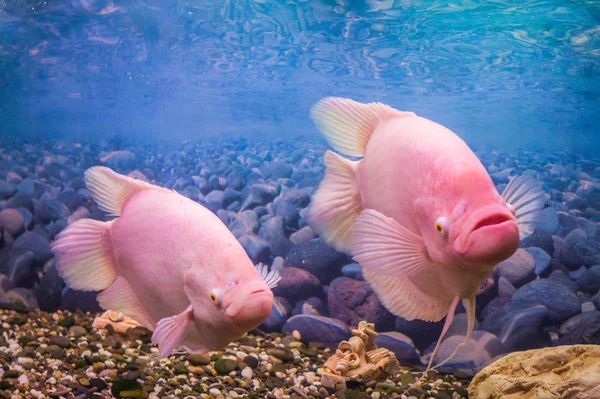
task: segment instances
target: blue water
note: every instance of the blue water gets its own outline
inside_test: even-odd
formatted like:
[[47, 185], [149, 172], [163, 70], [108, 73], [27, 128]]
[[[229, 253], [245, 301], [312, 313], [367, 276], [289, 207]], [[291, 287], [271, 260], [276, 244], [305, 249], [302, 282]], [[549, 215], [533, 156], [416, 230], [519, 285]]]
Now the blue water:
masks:
[[308, 116], [309, 106], [325, 95], [347, 96], [360, 101], [382, 101], [400, 109], [414, 111], [450, 127], [474, 146], [577, 151], [595, 153], [600, 146], [600, 1], [412, 1], [408, 0], [356, 1], [286, 1], [264, 0], [236, 1], [90, 0], [0, 1], [0, 134], [86, 138], [119, 135], [136, 138], [194, 139], [217, 134], [282, 137], [300, 135], [319, 138]]

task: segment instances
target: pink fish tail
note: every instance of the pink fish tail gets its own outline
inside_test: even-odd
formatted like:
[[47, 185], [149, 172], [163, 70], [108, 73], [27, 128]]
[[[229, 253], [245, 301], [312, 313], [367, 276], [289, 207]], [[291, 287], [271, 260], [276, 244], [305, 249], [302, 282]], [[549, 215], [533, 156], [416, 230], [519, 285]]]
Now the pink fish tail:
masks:
[[323, 180], [314, 195], [308, 210], [307, 219], [309, 224], [321, 237], [325, 241], [339, 251], [350, 253], [351, 247], [351, 227], [362, 210], [362, 205], [356, 175], [356, 171], [359, 162], [348, 160], [328, 150], [325, 155], [326, 174]]
[[92, 291], [97, 291], [105, 289], [113, 282], [117, 275], [117, 271], [113, 259], [109, 231], [112, 222], [102, 222], [90, 219], [82, 219], [70, 225], [58, 235], [51, 247], [57, 259], [56, 267], [59, 274], [70, 288], [77, 290]]

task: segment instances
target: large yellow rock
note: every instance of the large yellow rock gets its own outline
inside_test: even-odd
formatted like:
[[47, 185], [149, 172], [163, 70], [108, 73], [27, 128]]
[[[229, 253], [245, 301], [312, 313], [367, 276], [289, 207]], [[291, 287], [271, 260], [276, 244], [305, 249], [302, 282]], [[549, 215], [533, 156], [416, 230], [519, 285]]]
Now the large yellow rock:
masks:
[[469, 398], [476, 399], [600, 399], [600, 345], [570, 345], [544, 348], [513, 353], [499, 359], [482, 370], [475, 376], [468, 389]]

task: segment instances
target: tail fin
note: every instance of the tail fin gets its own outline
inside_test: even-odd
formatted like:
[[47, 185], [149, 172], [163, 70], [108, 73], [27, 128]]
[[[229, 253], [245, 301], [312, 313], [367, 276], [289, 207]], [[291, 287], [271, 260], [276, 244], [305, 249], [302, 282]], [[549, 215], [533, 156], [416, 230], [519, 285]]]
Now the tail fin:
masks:
[[98, 291], [109, 287], [117, 276], [117, 272], [113, 261], [111, 244], [109, 234], [109, 229], [112, 222], [102, 222], [90, 219], [82, 219], [70, 225], [58, 235], [51, 247], [57, 258], [56, 268], [59, 274], [70, 288], [78, 290], [91, 291]]
[[359, 190], [356, 179], [356, 170], [359, 162], [346, 159], [330, 151], [326, 151], [325, 156], [326, 173], [323, 180], [314, 195], [308, 209], [307, 220], [313, 229], [329, 244], [339, 251], [350, 253], [351, 247], [351, 237], [350, 228], [362, 210], [362, 205]]
[[329, 97], [319, 100], [311, 109], [310, 115], [318, 128], [332, 147], [337, 151], [346, 155], [359, 157], [364, 156], [366, 146], [372, 132], [380, 121], [399, 117], [414, 116], [413, 112], [403, 112], [381, 103], [372, 103], [364, 104], [346, 98]]

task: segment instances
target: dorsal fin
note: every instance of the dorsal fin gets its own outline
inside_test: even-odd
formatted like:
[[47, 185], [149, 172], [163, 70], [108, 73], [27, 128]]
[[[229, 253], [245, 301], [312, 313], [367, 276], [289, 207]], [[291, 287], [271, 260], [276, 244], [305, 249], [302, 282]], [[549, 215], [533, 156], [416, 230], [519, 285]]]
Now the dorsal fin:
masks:
[[110, 216], [119, 216], [127, 200], [136, 192], [146, 189], [153, 189], [166, 190], [166, 189], [126, 176], [116, 173], [112, 169], [101, 166], [95, 166], [88, 169], [84, 175], [84, 179], [94, 201], [98, 204], [99, 208], [105, 212]]
[[416, 116], [411, 112], [403, 112], [381, 103], [371, 103], [363, 104], [347, 98], [331, 97], [326, 97], [317, 102], [311, 109], [310, 116], [313, 120], [330, 145], [337, 151], [345, 155], [359, 157], [364, 156], [366, 146], [372, 132], [380, 121], [399, 117]]

